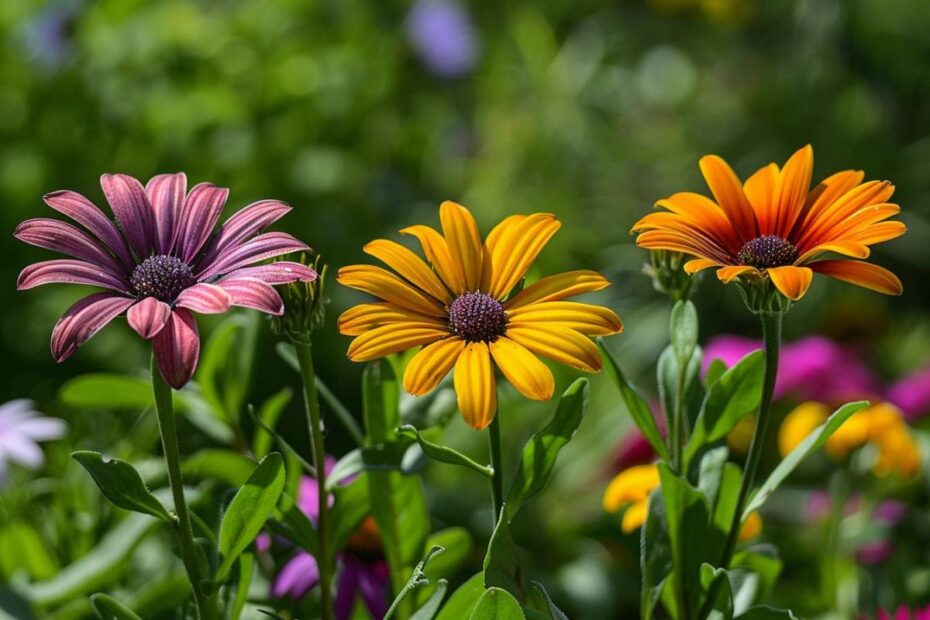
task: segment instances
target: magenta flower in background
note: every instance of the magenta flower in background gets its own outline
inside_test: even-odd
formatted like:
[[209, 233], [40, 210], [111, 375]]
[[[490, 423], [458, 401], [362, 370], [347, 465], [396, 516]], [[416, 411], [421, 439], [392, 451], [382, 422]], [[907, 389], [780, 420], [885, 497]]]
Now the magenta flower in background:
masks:
[[193, 376], [199, 356], [199, 335], [192, 312], [214, 314], [226, 312], [232, 306], [250, 307], [277, 316], [283, 312], [283, 301], [272, 285], [315, 280], [316, 272], [301, 264], [283, 261], [256, 266], [261, 261], [292, 252], [308, 250], [308, 246], [284, 232], [258, 233], [291, 210], [286, 204], [271, 199], [253, 203], [235, 214], [214, 232], [229, 191], [204, 182], [188, 191], [185, 173], [157, 175], [144, 187], [136, 178], [120, 174], [103, 174], [100, 182], [116, 220], [115, 224], [87, 198], [70, 190], [48, 193], [43, 199], [52, 208], [76, 221], [81, 227], [55, 219], [39, 218], [25, 221], [16, 228], [15, 237], [31, 245], [63, 253], [74, 258], [43, 261], [24, 268], [16, 286], [23, 290], [50, 283], [84, 284], [105, 289], [80, 300], [65, 312], [52, 331], [51, 345], [53, 357], [60, 363], [104, 326], [125, 311], [130, 326], [146, 340], [152, 340], [157, 365], [166, 382], [178, 390]]
[[889, 390], [887, 399], [901, 409], [907, 420], [912, 421], [930, 413], [930, 368], [926, 368], [908, 376], [893, 385]]
[[0, 483], [5, 479], [9, 463], [14, 463], [29, 469], [39, 469], [43, 464], [45, 459], [38, 442], [57, 439], [63, 436], [67, 429], [65, 422], [58, 419], [46, 417], [34, 410], [34, 402], [23, 399], [19, 399], [0, 405]]
[[431, 72], [443, 77], [455, 77], [467, 73], [474, 67], [478, 54], [477, 45], [473, 26], [469, 14], [463, 5], [453, 0], [418, 0], [411, 9], [407, 19], [407, 31], [409, 39], [423, 62]]
[[903, 605], [897, 608], [893, 614], [884, 610], [878, 610], [877, 620], [930, 620], [930, 606], [911, 609], [907, 606]]

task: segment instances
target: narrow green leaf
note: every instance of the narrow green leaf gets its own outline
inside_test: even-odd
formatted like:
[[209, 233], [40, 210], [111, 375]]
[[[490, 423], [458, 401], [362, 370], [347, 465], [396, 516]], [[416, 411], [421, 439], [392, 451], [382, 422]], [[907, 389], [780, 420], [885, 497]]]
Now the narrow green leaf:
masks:
[[736, 504], [742, 477], [742, 472], [740, 467], [733, 463], [726, 463], [723, 468], [720, 484], [713, 505], [712, 523], [722, 531], [727, 531], [731, 524], [732, 517], [736, 508]]
[[255, 467], [255, 461], [237, 452], [223, 449], [208, 448], [199, 451], [184, 460], [181, 466], [183, 477], [189, 481], [212, 480], [219, 480], [233, 487], [239, 487], [248, 479]]
[[569, 620], [566, 614], [559, 609], [554, 603], [545, 588], [541, 583], [534, 581], [531, 582], [531, 587], [544, 599], [550, 620]]
[[484, 584], [486, 588], [496, 587], [504, 589], [516, 595], [520, 595], [520, 567], [516, 548], [512, 539], [509, 521], [506, 517], [507, 511], [506, 503], [491, 537], [483, 565], [484, 577]]
[[752, 607], [742, 614], [738, 615], [736, 620], [798, 620], [796, 616], [789, 610], [781, 610], [763, 605]]
[[783, 563], [778, 554], [778, 550], [772, 544], [759, 544], [739, 552], [735, 555], [732, 563], [733, 567], [742, 567], [751, 571], [759, 579], [755, 589], [754, 599], [766, 599], [772, 592], [783, 567]]
[[629, 413], [637, 426], [662, 460], [669, 462], [670, 456], [667, 447], [663, 439], [649, 405], [632, 384], [627, 381], [616, 361], [606, 347], [602, 339], [598, 337], [598, 344], [607, 374], [618, 388]]
[[243, 553], [239, 558], [239, 571], [235, 594], [228, 616], [229, 620], [240, 620], [243, 611], [248, 598], [253, 575], [255, 558], [254, 554], [250, 553]]
[[390, 364], [383, 360], [379, 360], [368, 365], [363, 373], [363, 410], [368, 446], [386, 442], [392, 439], [396, 428], [400, 426], [399, 405], [399, 388], [396, 376]]
[[468, 620], [525, 620], [525, 616], [519, 602], [508, 591], [493, 587], [486, 590], [479, 600]]
[[273, 512], [281, 496], [285, 482], [285, 471], [283, 459], [279, 453], [271, 453], [262, 460], [249, 478], [236, 494], [225, 513], [220, 528], [218, 540], [218, 547], [222, 560], [216, 574], [215, 581], [222, 584], [239, 555], [251, 544]]
[[253, 453], [258, 458], [263, 458], [270, 450], [274, 440], [273, 436], [264, 427], [275, 428], [278, 420], [293, 397], [293, 389], [286, 387], [265, 401], [259, 409], [258, 416], [264, 423], [255, 430], [252, 446]]
[[789, 454], [778, 465], [748, 502], [743, 514], [744, 521], [750, 513], [760, 508], [768, 498], [793, 471], [810, 455], [824, 445], [829, 437], [848, 419], [857, 412], [868, 406], [868, 401], [860, 401], [845, 404], [838, 409], [821, 425], [815, 429]]
[[416, 589], [429, 584], [430, 582], [424, 571], [425, 567], [434, 556], [441, 554], [445, 550], [441, 547], [435, 546], [429, 550], [424, 558], [414, 567], [410, 577], [393, 601], [383, 620], [387, 620], [393, 616], [397, 611], [408, 594]]
[[555, 466], [559, 452], [570, 440], [580, 424], [585, 412], [587, 404], [589, 381], [585, 378], [579, 378], [564, 392], [550, 421], [530, 439], [524, 448], [521, 460], [506, 498], [506, 517], [508, 521], [512, 520], [523, 504], [541, 491], [547, 483]]
[[[59, 391], [59, 399], [66, 405], [78, 408], [90, 408], [112, 410], [141, 410], [153, 404], [151, 382], [143, 378], [101, 373], [95, 373], [78, 376], [66, 382]], [[175, 407], [179, 405], [176, 397]]]
[[714, 385], [727, 370], [726, 364], [721, 359], [714, 359], [709, 364], [704, 376], [705, 386], [709, 389]]
[[655, 609], [665, 587], [666, 581], [672, 569], [672, 555], [668, 524], [661, 489], [655, 488], [649, 496], [647, 519], [641, 530], [640, 549], [640, 564], [642, 577], [641, 598], [641, 611], [643, 620], [652, 620]]
[[337, 550], [342, 549], [365, 517], [371, 514], [370, 498], [368, 493], [369, 483], [368, 478], [370, 474], [362, 473], [350, 483], [335, 487], [332, 492], [334, 496], [334, 504], [331, 516], [333, 527], [333, 548]]
[[703, 396], [703, 387], [698, 379], [702, 361], [702, 352], [700, 347], [693, 347], [691, 356], [685, 369], [684, 376], [680, 378], [679, 373], [680, 364], [671, 344], [661, 352], [657, 365], [657, 382], [661, 404], [670, 428], [672, 427], [671, 418], [678, 409], [679, 389], [684, 401], [684, 412], [686, 416], [686, 428], [690, 427], [691, 423], [697, 416]]
[[90, 597], [92, 607], [95, 613], [100, 620], [143, 620], [139, 616], [128, 607], [113, 597], [106, 594], [99, 593]]
[[714, 601], [710, 608], [709, 620], [733, 620], [734, 604], [732, 590], [729, 577], [727, 571], [723, 569], [715, 569], [710, 563], [703, 563], [700, 569], [701, 585], [706, 593], [715, 587], [717, 593]]
[[436, 583], [435, 589], [427, 601], [412, 615], [410, 620], [431, 620], [435, 617], [441, 606], [448, 588], [448, 581], [444, 579], [440, 579]]
[[670, 320], [670, 339], [677, 359], [680, 365], [684, 365], [690, 361], [698, 339], [698, 321], [696, 309], [692, 302], [685, 300], [676, 303], [672, 310]]
[[402, 469], [403, 461], [411, 442], [406, 438], [401, 441], [392, 441], [354, 449], [345, 455], [337, 461], [327, 479], [327, 485], [331, 489], [344, 480], [363, 471], [398, 471]]
[[482, 465], [463, 454], [452, 448], [431, 442], [423, 438], [418, 430], [411, 425], [404, 425], [397, 429], [397, 433], [402, 436], [417, 441], [424, 453], [433, 460], [470, 469], [488, 478], [493, 477], [493, 469], [488, 466]]
[[25, 572], [32, 580], [42, 580], [51, 578], [58, 572], [59, 568], [58, 562], [46, 543], [35, 528], [31, 524], [20, 521], [13, 521], [0, 528], [0, 578], [8, 583], [15, 573]]
[[278, 503], [282, 513], [281, 518], [281, 524], [286, 533], [287, 538], [312, 555], [317, 557], [319, 550], [319, 537], [314, 525], [293, 499], [285, 493], [282, 493], [282, 501]]
[[100, 453], [89, 451], [77, 451], [71, 454], [90, 474], [105, 497], [112, 503], [120, 508], [153, 516], [171, 523], [173, 518], [157, 498], [150, 492], [138, 471], [128, 462], [117, 459], [105, 461]]
[[483, 573], [477, 573], [470, 578], [456, 590], [452, 594], [437, 616], [435, 620], [461, 620], [470, 616], [484, 592]]

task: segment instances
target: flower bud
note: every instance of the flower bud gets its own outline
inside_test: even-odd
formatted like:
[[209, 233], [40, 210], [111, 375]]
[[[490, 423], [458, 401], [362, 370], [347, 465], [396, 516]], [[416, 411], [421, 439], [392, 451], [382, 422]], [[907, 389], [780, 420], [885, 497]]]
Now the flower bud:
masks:
[[281, 316], [273, 318], [273, 329], [277, 335], [285, 336], [294, 341], [309, 342], [311, 331], [323, 327], [325, 320], [325, 308], [329, 300], [324, 297], [324, 286], [327, 269], [325, 264], [321, 266], [319, 254], [309, 263], [307, 255], [301, 255], [298, 262], [311, 266], [318, 276], [314, 281], [298, 281], [282, 286], [280, 290], [284, 305], [284, 312]]

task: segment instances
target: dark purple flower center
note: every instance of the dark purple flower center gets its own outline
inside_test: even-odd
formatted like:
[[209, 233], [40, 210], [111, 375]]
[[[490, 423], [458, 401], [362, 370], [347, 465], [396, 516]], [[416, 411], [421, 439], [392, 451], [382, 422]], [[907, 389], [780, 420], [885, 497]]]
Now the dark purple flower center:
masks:
[[193, 275], [189, 266], [177, 257], [165, 255], [156, 255], [145, 259], [142, 263], [136, 266], [130, 277], [130, 283], [135, 294], [141, 298], [148, 297], [153, 297], [165, 302], [173, 302], [182, 291], [196, 283], [196, 279]]
[[787, 240], [775, 235], [766, 235], [750, 240], [740, 250], [737, 257], [740, 264], [762, 269], [792, 264], [798, 257], [798, 248]]
[[484, 293], [476, 291], [464, 294], [455, 299], [449, 308], [449, 324], [452, 332], [470, 342], [492, 342], [505, 333], [507, 319], [503, 305], [492, 297]]

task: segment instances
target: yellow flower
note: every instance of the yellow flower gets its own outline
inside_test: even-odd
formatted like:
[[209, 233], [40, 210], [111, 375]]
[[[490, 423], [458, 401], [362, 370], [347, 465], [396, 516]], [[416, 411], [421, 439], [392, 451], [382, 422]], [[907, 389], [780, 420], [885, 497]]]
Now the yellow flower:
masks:
[[740, 454], [747, 454], [750, 446], [755, 429], [755, 416], [748, 415], [739, 420], [739, 421], [728, 434], [726, 438], [726, 442], [729, 448], [734, 452]]
[[739, 539], [745, 541], [756, 538], [761, 534], [763, 527], [763, 523], [761, 517], [757, 511], [753, 511], [746, 519], [741, 528]]
[[[725, 161], [714, 154], [700, 159], [700, 168], [715, 200], [690, 192], [677, 193], [656, 203], [665, 210], [645, 216], [631, 230], [638, 234], [637, 245], [652, 250], [680, 251], [695, 257], [684, 266], [689, 274], [713, 267], [719, 279], [726, 284], [738, 278], [757, 282], [769, 280], [783, 296], [796, 301], [806, 293], [816, 272], [887, 294], [901, 295], [902, 283], [892, 272], [862, 260], [869, 258], [871, 245], [893, 239], [907, 232], [904, 223], [889, 220], [900, 212], [900, 206], [888, 202], [895, 188], [887, 181], [863, 181], [863, 172], [848, 170], [834, 174], [811, 189], [813, 151], [809, 145], [795, 152], [782, 169], [773, 163], [759, 170], [743, 183]], [[837, 260], [823, 260], [825, 254], [837, 254], [845, 258]]]
[[366, 264], [341, 268], [336, 279], [344, 285], [372, 294], [383, 301], [358, 305], [344, 312], [338, 321], [340, 333], [356, 337], [349, 346], [348, 357], [354, 361], [367, 361], [422, 345], [410, 361], [403, 376], [404, 389], [415, 395], [428, 394], [454, 367], [454, 383], [460, 410], [468, 425], [481, 430], [492, 421], [497, 407], [494, 365], [521, 394], [534, 400], [548, 400], [555, 390], [552, 373], [537, 355], [592, 373], [601, 369], [600, 354], [590, 336], [615, 334], [623, 329], [617, 314], [603, 307], [564, 300], [577, 295], [606, 288], [610, 282], [594, 271], [574, 271], [546, 277], [511, 296], [541, 250], [562, 224], [552, 214], [512, 215], [496, 226], [482, 243], [475, 220], [466, 208], [447, 200], [439, 209], [442, 232], [420, 224], [399, 231], [417, 238], [429, 263], [399, 243], [379, 238], [363, 248], [397, 273]]
[[807, 437], [811, 432], [825, 421], [829, 414], [828, 406], [815, 402], [807, 402], [800, 405], [787, 415], [779, 428], [778, 439], [778, 445], [781, 456], [785, 457]]

